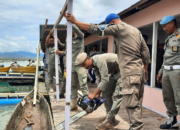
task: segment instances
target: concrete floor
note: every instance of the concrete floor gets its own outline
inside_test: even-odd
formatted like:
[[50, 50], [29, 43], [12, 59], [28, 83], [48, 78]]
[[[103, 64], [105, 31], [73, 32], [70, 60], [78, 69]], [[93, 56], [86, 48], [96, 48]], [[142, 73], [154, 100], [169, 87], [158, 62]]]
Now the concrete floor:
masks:
[[[103, 104], [102, 106], [92, 113], [86, 115], [82, 118], [72, 124], [71, 123], [70, 130], [95, 130], [97, 125], [98, 125], [98, 121], [97, 123], [99, 117], [105, 116], [105, 109]], [[144, 130], [160, 130], [159, 127], [159, 125], [165, 123], [167, 120], [168, 119], [160, 115], [145, 108], [143, 108], [143, 116], [144, 126]], [[53, 113], [54, 122], [55, 126], [56, 126], [63, 121], [64, 121], [65, 117], [65, 99], [60, 99], [60, 103], [56, 103], [56, 99], [54, 99], [53, 95], [55, 95], [55, 93], [49, 93], [51, 102], [51, 105]], [[128, 115], [125, 108], [122, 103], [122, 105], [117, 115], [116, 116], [115, 128], [111, 129], [108, 130], [128, 130], [129, 128], [129, 123], [128, 125], [129, 120]], [[92, 92], [96, 89], [97, 85], [92, 84], [88, 83], [89, 88], [90, 92]], [[81, 108], [78, 108], [78, 110], [74, 111], [71, 112], [71, 116], [72, 115], [76, 114], [82, 110]]]

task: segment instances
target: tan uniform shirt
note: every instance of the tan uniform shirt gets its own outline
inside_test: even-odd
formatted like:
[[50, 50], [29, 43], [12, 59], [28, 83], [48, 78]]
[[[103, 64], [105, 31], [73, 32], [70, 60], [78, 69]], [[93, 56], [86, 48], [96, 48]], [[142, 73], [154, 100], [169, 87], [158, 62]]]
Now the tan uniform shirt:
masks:
[[101, 91], [105, 91], [109, 81], [109, 74], [111, 74], [111, 76], [115, 76], [115, 79], [120, 78], [120, 72], [119, 68], [118, 63], [117, 55], [112, 53], [105, 53], [107, 54], [96, 55], [92, 57], [93, 64], [93, 68], [97, 77], [99, 80], [98, 85], [98, 89], [103, 90]]
[[[113, 35], [116, 42], [118, 58], [119, 63], [119, 67], [121, 71], [121, 74], [122, 78], [127, 76], [141, 72], [143, 68], [143, 63], [145, 64], [150, 63], [150, 57], [149, 50], [145, 42], [140, 35], [141, 34], [139, 30], [136, 28], [123, 22], [119, 23], [121, 24], [114, 24], [107, 27], [104, 32], [105, 35]], [[102, 35], [102, 31], [99, 29], [97, 25], [91, 24], [88, 30], [89, 33], [94, 34]]]
[[173, 34], [168, 36], [169, 37], [165, 40], [165, 44], [164, 48], [165, 52], [164, 55], [163, 64], [160, 70], [159, 69], [159, 73], [161, 73], [162, 75], [163, 71], [163, 65], [168, 65], [166, 66], [175, 65], [180, 65], [180, 28], [178, 28]]
[[[55, 46], [48, 45], [48, 47], [46, 44], [46, 49], [48, 53], [48, 65], [56, 66], [55, 65]], [[58, 42], [58, 49], [64, 48], [65, 46], [66, 45]], [[59, 57], [58, 59], [58, 64], [60, 64]]]

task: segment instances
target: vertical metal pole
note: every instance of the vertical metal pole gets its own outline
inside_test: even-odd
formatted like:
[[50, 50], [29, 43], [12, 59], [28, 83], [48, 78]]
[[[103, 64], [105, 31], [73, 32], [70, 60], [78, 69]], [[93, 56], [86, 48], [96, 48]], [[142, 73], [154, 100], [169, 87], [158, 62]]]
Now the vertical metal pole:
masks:
[[[58, 63], [59, 55], [57, 54], [55, 54], [55, 67], [56, 81], [56, 101], [59, 102], [59, 78], [58, 67]], [[54, 28], [54, 33], [55, 47], [55, 52], [58, 48], [57, 37], [57, 28]]]
[[[72, 23], [68, 21], [67, 24], [67, 46], [66, 51], [67, 49], [66, 62], [66, 70], [67, 74], [66, 79], [66, 98], [65, 113], [65, 130], [70, 130], [70, 103], [71, 87], [71, 77], [72, 61]], [[73, 0], [68, 0], [68, 13], [71, 13], [72, 15], [73, 11]]]
[[156, 75], [156, 61], [157, 47], [157, 42], [158, 38], [157, 40], [158, 34], [158, 24], [159, 23], [155, 22], [153, 24], [153, 31], [152, 46], [152, 52], [151, 67], [151, 82], [150, 80], [151, 84], [151, 87], [155, 87], [155, 81], [156, 77], [155, 79]]

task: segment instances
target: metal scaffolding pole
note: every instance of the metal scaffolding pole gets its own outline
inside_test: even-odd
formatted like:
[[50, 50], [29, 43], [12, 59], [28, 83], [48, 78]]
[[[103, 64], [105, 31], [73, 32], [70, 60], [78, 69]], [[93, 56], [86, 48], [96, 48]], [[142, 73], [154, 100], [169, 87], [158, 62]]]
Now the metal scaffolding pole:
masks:
[[[67, 49], [66, 60], [66, 70], [67, 74], [66, 79], [66, 98], [65, 113], [65, 130], [69, 130], [70, 128], [69, 129], [70, 125], [70, 103], [71, 87], [71, 77], [72, 61], [72, 23], [68, 21], [67, 24], [67, 46], [66, 51]], [[72, 15], [73, 11], [73, 0], [68, 0], [68, 13], [71, 13]]]

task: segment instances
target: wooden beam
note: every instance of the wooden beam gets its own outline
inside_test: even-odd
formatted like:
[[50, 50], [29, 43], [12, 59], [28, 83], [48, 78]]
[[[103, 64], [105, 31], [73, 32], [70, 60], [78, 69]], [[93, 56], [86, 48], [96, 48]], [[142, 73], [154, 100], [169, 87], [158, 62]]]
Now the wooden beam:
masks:
[[147, 7], [161, 0], [152, 0], [152, 1], [145, 3], [141, 5], [136, 6], [136, 9], [142, 9]]
[[[57, 29], [57, 31], [62, 30], [68, 30], [65, 28], [61, 28]], [[45, 31], [49, 31], [53, 29], [45, 29]]]
[[45, 32], [47, 31], [45, 31], [47, 27], [48, 19], [46, 19], [45, 24], [43, 37], [43, 41], [45, 38]]
[[53, 29], [58, 27], [59, 24], [67, 10], [68, 1], [66, 0], [66, 1], [62, 10], [62, 12], [59, 16], [53, 28]]

